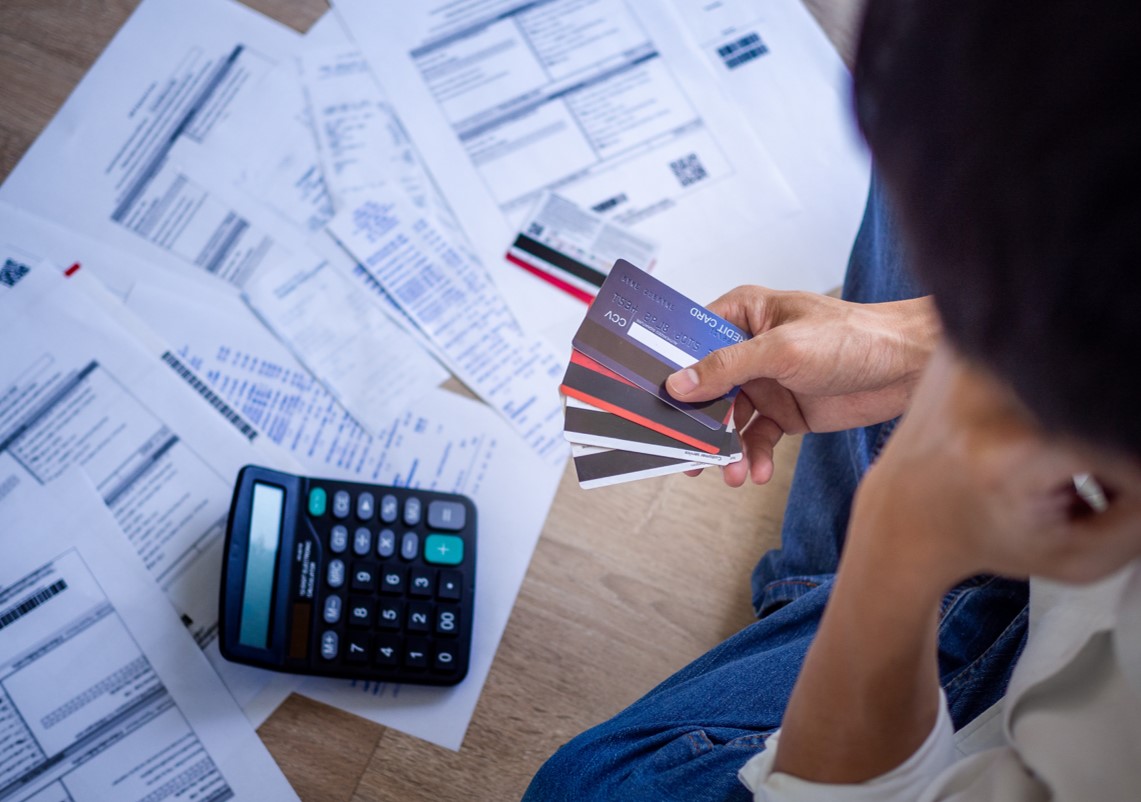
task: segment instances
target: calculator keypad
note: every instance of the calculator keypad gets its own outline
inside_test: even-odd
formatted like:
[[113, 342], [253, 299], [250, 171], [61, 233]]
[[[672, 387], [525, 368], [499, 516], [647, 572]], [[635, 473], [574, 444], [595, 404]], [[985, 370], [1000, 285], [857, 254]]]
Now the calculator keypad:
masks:
[[314, 528], [326, 548], [327, 560], [314, 604], [314, 636], [325, 671], [344, 676], [363, 676], [362, 671], [391, 681], [451, 684], [466, 672], [472, 616], [470, 584], [474, 573], [474, 531], [468, 530], [468, 508], [459, 501], [431, 497], [436, 494], [393, 488], [393, 492], [378, 492], [347, 483], [323, 482], [309, 491], [306, 506]]

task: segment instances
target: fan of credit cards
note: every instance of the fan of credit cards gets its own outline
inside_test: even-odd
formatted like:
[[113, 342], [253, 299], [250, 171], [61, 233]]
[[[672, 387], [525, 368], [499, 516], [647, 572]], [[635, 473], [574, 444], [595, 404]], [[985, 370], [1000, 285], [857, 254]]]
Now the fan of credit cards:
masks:
[[565, 437], [570, 441], [580, 486], [591, 488], [735, 462], [742, 458], [741, 444], [732, 424], [732, 404], [738, 388], [718, 399], [691, 405], [673, 399], [664, 387], [667, 376], [696, 362], [714, 350], [744, 341], [748, 334], [624, 260], [618, 260], [612, 268], [573, 339], [572, 357], [560, 389], [565, 401]]

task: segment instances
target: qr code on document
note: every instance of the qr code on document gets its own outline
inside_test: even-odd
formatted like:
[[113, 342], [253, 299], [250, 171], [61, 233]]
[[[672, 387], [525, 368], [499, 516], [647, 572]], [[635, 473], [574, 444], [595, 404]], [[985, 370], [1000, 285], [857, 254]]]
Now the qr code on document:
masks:
[[682, 187], [687, 187], [707, 177], [707, 172], [696, 154], [692, 153], [670, 163], [670, 168]]
[[9, 258], [5, 260], [3, 266], [0, 266], [0, 286], [12, 287], [29, 272], [30, 268]]

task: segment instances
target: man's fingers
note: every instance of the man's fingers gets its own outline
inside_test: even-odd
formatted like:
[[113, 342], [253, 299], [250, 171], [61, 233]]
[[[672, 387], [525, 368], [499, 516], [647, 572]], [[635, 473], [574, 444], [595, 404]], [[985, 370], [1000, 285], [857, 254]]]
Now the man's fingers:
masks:
[[754, 484], [766, 484], [772, 477], [774, 468], [773, 457], [775, 447], [783, 435], [782, 429], [775, 421], [762, 415], [757, 415], [741, 436], [749, 468], [748, 473]]
[[723, 480], [728, 486], [736, 488], [741, 487], [748, 476], [748, 460], [747, 457], [738, 462], [722, 467], [722, 474]]
[[734, 288], [707, 305], [708, 310], [750, 333], [757, 333], [761, 328], [753, 328], [753, 324], [763, 320], [766, 316], [768, 304], [772, 291], [760, 286], [747, 285]]
[[767, 338], [762, 335], [747, 341], [713, 351], [700, 361], [669, 376], [666, 383], [667, 390], [674, 399], [690, 402], [698, 402], [716, 399], [735, 387], [757, 378], [773, 377], [772, 366], [765, 363], [770, 350]]

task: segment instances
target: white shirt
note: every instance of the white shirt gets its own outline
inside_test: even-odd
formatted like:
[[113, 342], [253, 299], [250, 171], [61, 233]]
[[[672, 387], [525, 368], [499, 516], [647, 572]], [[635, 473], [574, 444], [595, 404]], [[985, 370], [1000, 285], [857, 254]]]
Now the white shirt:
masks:
[[808, 782], [771, 770], [779, 747], [779, 730], [766, 741], [766, 750], [747, 762], [738, 775], [759, 802], [935, 800], [1009, 800], [1013, 802], [1045, 800], [1141, 800], [1141, 561], [1136, 561], [1107, 579], [1088, 586], [1064, 586], [1032, 578], [1030, 634], [1003, 701], [955, 737], [944, 698], [934, 729], [913, 756], [890, 772], [857, 785], [833, 785]]

